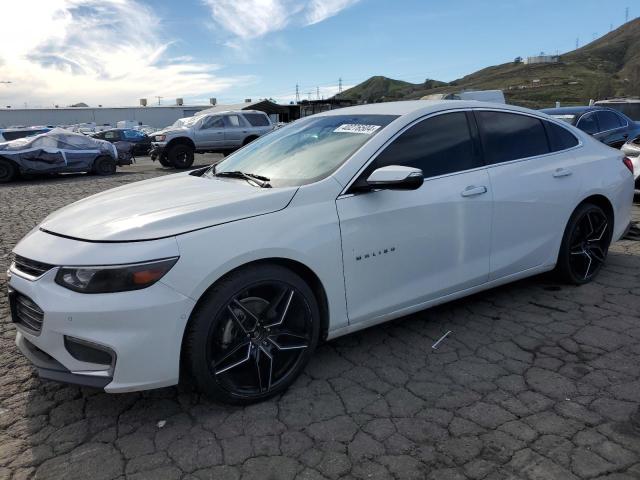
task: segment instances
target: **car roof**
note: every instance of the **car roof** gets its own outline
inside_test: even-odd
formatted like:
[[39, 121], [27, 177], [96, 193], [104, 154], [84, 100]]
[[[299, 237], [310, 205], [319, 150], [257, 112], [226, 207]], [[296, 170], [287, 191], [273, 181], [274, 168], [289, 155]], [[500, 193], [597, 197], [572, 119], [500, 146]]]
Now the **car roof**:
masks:
[[570, 107], [564, 107], [543, 109], [539, 111], [551, 115], [580, 115], [592, 111], [615, 111], [615, 110], [608, 108], [597, 106], [574, 106]]
[[507, 104], [467, 100], [414, 100], [412, 101], [404, 101], [390, 102], [366, 104], [332, 110], [320, 113], [317, 116], [345, 115], [373, 115], [377, 114], [382, 115], [394, 115], [401, 116], [416, 113], [428, 114], [432, 112], [454, 109], [484, 108], [504, 110], [510, 110], [515, 112], [528, 113], [532, 113], [532, 110]]
[[197, 115], [196, 116], [214, 115], [231, 114], [235, 114], [256, 113], [265, 114], [266, 116], [266, 113], [258, 110], [222, 110], [220, 111], [208, 112]]

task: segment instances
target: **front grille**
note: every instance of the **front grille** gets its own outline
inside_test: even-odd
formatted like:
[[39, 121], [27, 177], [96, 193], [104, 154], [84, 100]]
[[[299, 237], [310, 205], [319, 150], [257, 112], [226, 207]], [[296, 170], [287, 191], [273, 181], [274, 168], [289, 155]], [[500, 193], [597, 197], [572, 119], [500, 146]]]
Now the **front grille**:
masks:
[[13, 322], [19, 324], [35, 334], [39, 334], [42, 328], [44, 313], [40, 307], [35, 302], [25, 295], [15, 291], [10, 291], [9, 295], [11, 311]]
[[18, 271], [32, 277], [39, 277], [54, 267], [53, 265], [48, 264], [28, 259], [19, 255], [15, 255], [14, 260], [14, 268]]

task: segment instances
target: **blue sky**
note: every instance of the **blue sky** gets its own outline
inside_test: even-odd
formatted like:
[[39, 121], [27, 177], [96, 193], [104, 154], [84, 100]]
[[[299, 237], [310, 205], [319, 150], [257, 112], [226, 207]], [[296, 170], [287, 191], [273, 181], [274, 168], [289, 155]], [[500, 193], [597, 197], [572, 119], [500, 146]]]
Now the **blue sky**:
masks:
[[603, 0], [445, 0], [303, 0], [25, 0], [9, 4], [3, 15], [5, 27], [0, 33], [0, 79], [13, 83], [0, 85], [0, 104], [43, 106], [84, 101], [90, 104], [131, 105], [143, 96], [154, 102], [159, 95], [165, 105], [182, 96], [189, 103], [200, 103], [213, 96], [223, 103], [250, 98], [274, 97], [283, 102], [292, 99], [298, 82], [302, 98], [316, 97], [316, 86], [325, 97], [335, 93], [339, 77], [347, 88], [377, 74], [418, 83], [427, 78], [449, 81], [487, 66], [543, 51], [551, 53], [572, 50], [578, 36], [582, 45], [622, 24], [628, 5], [631, 19], [640, 14], [640, 6], [628, 0]]

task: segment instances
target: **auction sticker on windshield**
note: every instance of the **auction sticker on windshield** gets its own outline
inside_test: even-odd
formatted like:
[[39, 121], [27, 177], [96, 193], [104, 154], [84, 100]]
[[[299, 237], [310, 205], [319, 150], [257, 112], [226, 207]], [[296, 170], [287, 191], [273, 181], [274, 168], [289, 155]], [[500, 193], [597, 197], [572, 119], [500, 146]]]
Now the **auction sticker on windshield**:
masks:
[[376, 125], [352, 124], [343, 124], [335, 129], [334, 132], [343, 133], [354, 133], [371, 135], [382, 126]]

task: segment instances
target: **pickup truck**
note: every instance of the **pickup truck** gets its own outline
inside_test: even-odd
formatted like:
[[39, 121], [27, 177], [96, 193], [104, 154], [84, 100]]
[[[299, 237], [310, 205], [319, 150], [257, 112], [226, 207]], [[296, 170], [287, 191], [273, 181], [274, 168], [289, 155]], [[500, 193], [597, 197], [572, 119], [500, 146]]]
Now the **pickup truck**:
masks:
[[177, 120], [173, 125], [151, 135], [151, 157], [154, 162], [157, 158], [163, 166], [184, 169], [188, 168], [194, 163], [194, 153], [205, 153], [209, 152], [227, 154], [251, 142], [260, 136], [275, 129], [269, 118], [264, 112], [253, 110], [241, 110], [239, 111], [226, 111], [202, 114]]

